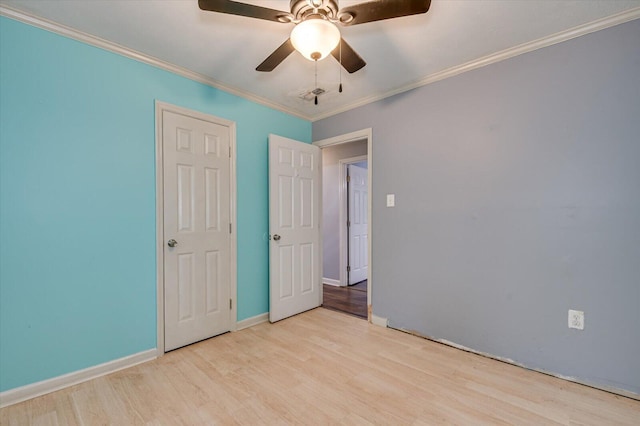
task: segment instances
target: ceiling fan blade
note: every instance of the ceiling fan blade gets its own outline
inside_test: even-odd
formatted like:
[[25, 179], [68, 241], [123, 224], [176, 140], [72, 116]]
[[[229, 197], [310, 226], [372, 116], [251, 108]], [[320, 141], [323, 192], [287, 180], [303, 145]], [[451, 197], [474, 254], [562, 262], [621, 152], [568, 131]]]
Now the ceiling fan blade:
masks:
[[280, 46], [256, 68], [256, 71], [266, 72], [270, 72], [274, 69], [295, 50], [289, 38]]
[[[429, 9], [431, 0], [377, 0], [346, 7], [340, 10], [339, 14], [339, 18], [344, 25], [353, 25], [417, 14], [426, 13]], [[349, 20], [349, 15], [354, 18]]]
[[294, 19], [290, 12], [271, 9], [229, 0], [198, 0], [199, 8], [203, 10], [242, 16], [279, 22], [290, 22]]
[[332, 56], [341, 63], [344, 68], [350, 73], [354, 73], [364, 67], [367, 64], [344, 39], [341, 39], [339, 44], [332, 52]]

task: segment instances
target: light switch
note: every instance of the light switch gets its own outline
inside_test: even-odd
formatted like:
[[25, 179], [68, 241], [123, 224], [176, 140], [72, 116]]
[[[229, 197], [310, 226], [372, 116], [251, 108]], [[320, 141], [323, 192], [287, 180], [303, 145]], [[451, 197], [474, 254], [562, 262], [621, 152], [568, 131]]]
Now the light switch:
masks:
[[387, 198], [386, 203], [387, 207], [394, 207], [395, 205], [395, 194], [387, 194]]

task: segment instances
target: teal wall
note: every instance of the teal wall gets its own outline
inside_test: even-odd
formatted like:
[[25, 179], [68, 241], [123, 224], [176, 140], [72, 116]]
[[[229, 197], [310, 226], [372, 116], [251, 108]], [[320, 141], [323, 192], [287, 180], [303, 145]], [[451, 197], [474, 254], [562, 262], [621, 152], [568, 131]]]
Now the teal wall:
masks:
[[155, 99], [222, 117], [237, 122], [238, 254], [238, 320], [268, 312], [268, 246], [264, 236], [268, 229], [267, 140], [269, 132], [308, 142], [311, 138], [311, 123], [139, 62], [5, 18], [0, 20], [0, 392], [147, 350], [156, 347], [155, 180]]

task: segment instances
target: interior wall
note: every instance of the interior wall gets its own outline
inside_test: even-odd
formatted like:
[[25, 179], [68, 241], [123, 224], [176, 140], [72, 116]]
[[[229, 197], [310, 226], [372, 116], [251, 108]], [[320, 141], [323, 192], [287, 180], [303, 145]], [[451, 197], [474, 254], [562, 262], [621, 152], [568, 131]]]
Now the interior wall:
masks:
[[340, 281], [339, 261], [340, 248], [339, 229], [339, 160], [365, 155], [367, 154], [367, 141], [363, 140], [322, 148], [323, 175], [323, 278]]
[[[391, 327], [407, 329], [526, 365], [593, 384], [640, 393], [640, 166], [640, 19], [496, 63], [313, 123], [313, 137], [318, 140], [369, 127], [373, 127], [373, 160], [375, 164], [373, 264], [373, 313], [388, 318]], [[585, 311], [585, 328], [582, 332], [567, 327], [569, 308]], [[385, 208], [385, 195], [395, 193], [396, 208]]]
[[237, 152], [238, 320], [268, 312], [268, 231], [267, 140], [270, 132], [307, 142], [311, 139], [311, 123], [125, 57], [2, 17], [0, 27], [0, 234], [0, 392], [95, 365], [156, 347], [155, 100], [163, 101], [237, 122]]

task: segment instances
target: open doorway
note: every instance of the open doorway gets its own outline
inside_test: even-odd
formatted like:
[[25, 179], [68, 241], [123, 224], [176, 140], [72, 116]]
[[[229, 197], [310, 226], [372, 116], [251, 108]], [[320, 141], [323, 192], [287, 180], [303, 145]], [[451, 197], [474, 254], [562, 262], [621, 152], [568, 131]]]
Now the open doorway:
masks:
[[342, 142], [322, 146], [323, 141], [317, 143], [322, 149], [323, 173], [323, 306], [363, 318], [369, 318], [370, 307], [369, 264], [369, 166], [369, 136], [365, 135], [354, 139], [346, 136]]

